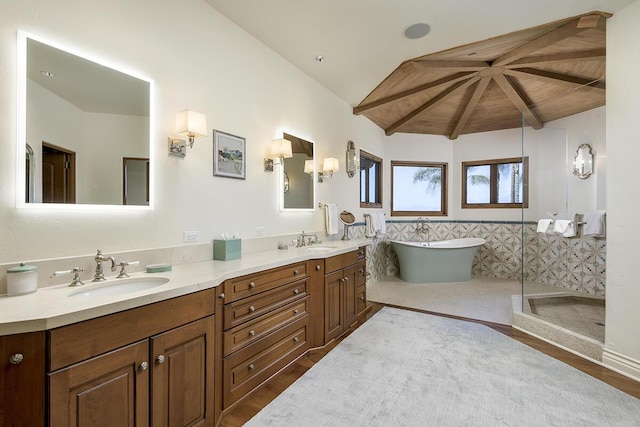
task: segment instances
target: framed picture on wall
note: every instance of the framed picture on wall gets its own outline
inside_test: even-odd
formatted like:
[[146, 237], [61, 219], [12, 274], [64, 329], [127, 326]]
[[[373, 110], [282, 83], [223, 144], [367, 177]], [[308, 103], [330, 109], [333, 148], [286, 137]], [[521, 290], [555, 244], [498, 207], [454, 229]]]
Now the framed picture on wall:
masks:
[[242, 179], [246, 179], [246, 142], [244, 138], [216, 130], [214, 130], [213, 143], [213, 175], [218, 176]]

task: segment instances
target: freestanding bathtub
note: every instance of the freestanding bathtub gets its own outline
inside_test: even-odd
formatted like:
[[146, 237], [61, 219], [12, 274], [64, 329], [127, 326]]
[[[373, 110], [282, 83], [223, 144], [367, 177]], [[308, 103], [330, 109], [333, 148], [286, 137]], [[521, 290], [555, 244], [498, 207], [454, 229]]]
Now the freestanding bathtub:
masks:
[[429, 242], [390, 241], [398, 256], [401, 279], [408, 282], [419, 283], [462, 282], [471, 280], [471, 270], [475, 254], [479, 246], [486, 242], [481, 238], [462, 238], [449, 240]]

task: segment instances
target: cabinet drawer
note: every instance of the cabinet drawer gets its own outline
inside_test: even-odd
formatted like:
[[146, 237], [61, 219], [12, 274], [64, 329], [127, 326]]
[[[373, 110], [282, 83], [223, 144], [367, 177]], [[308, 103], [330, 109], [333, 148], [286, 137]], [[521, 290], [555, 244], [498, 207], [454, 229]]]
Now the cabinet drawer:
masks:
[[365, 259], [366, 257], [366, 246], [361, 246], [363, 247], [359, 247], [358, 252], [357, 250], [358, 256], [358, 260]]
[[336, 271], [345, 267], [356, 263], [358, 259], [358, 251], [353, 251], [346, 253], [327, 258], [325, 260], [325, 274], [328, 274], [334, 271]]
[[303, 354], [308, 349], [307, 334], [307, 315], [274, 333], [225, 358], [223, 363], [224, 377], [224, 409], [258, 386], [292, 361]]
[[356, 278], [356, 283], [358, 286], [363, 285], [366, 283], [366, 262], [363, 260], [359, 261], [358, 261], [357, 267]]
[[307, 276], [306, 263], [302, 262], [257, 273], [227, 280], [224, 284], [225, 302], [228, 303], [263, 292], [293, 281], [298, 280]]
[[226, 330], [258, 317], [295, 300], [305, 297], [307, 294], [308, 278], [299, 281], [238, 301], [224, 305], [224, 330]]
[[309, 298], [308, 296], [301, 300], [298, 300], [253, 320], [236, 327], [224, 333], [224, 356], [227, 356], [243, 347], [256, 341], [266, 336], [272, 332], [282, 327], [288, 323], [307, 315], [308, 309]]

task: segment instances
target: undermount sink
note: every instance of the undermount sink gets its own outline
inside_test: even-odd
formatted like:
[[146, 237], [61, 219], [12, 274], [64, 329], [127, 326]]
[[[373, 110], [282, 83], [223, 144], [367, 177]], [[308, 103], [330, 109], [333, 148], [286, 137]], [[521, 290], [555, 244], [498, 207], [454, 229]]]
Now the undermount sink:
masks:
[[142, 277], [138, 278], [118, 279], [94, 285], [83, 285], [78, 289], [67, 295], [70, 297], [96, 297], [111, 296], [144, 290], [163, 285], [169, 282], [169, 279], [160, 277]]
[[313, 246], [308, 246], [307, 245], [306, 250], [313, 251], [324, 251], [336, 249], [336, 247], [334, 246], [329, 246], [315, 245], [311, 245]]

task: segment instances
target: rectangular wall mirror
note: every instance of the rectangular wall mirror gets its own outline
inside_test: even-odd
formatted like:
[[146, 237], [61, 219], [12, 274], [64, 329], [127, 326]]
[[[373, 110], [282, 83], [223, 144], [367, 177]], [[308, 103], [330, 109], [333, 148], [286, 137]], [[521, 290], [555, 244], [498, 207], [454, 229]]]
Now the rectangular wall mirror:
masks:
[[[129, 205], [148, 206], [149, 175], [145, 173], [130, 173], [126, 159], [150, 159], [150, 102], [152, 82], [90, 60], [54, 46], [34, 36], [19, 31], [19, 87], [18, 111], [20, 128], [18, 134], [19, 174], [17, 182], [20, 196], [26, 204], [105, 205]], [[148, 190], [143, 198], [138, 191], [135, 198], [125, 193], [132, 188]]]
[[283, 138], [291, 141], [293, 157], [289, 158], [285, 158], [279, 172], [282, 183], [281, 188], [281, 203], [280, 205], [282, 210], [313, 210], [315, 198], [314, 190], [315, 186], [314, 177], [314, 173], [305, 173], [305, 162], [309, 160], [315, 163], [314, 152], [314, 143], [285, 133]]

